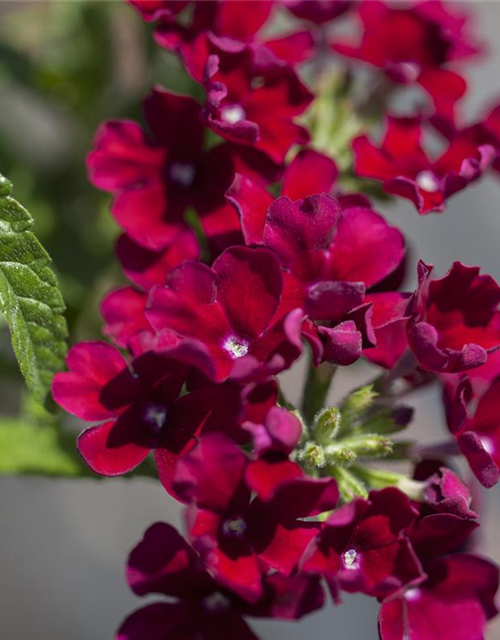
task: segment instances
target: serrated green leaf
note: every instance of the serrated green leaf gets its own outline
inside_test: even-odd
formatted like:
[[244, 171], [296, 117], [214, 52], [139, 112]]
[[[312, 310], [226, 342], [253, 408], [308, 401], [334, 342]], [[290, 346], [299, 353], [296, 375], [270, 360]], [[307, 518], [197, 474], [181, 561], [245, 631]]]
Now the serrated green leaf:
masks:
[[59, 429], [54, 425], [39, 426], [30, 424], [26, 425], [15, 419], [4, 418], [0, 422], [0, 476], [13, 475], [40, 475], [74, 477], [85, 475], [86, 469], [75, 451], [66, 450]]
[[43, 404], [49, 391], [54, 373], [63, 368], [66, 351], [67, 326], [63, 315], [65, 307], [54, 272], [49, 268], [50, 257], [30, 229], [34, 221], [28, 211], [10, 196], [11, 184], [0, 175], [0, 311], [4, 316], [10, 329], [13, 348], [27, 385], [36, 400]]

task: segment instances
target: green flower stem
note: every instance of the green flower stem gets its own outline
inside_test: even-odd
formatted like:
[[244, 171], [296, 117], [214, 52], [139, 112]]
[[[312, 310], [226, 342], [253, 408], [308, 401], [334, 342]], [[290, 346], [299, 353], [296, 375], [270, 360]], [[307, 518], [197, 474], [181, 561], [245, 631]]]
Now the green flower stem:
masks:
[[306, 423], [311, 426], [315, 416], [323, 407], [334, 376], [337, 369], [336, 365], [327, 362], [323, 363], [318, 367], [314, 366], [311, 356], [307, 378], [303, 393], [301, 405], [302, 414]]
[[358, 497], [367, 498], [368, 494], [367, 488], [363, 481], [351, 472], [351, 469], [347, 469], [343, 467], [330, 466], [328, 469], [328, 475], [334, 478], [337, 482], [339, 491], [341, 498], [344, 502], [349, 502]]
[[424, 501], [423, 491], [425, 486], [424, 482], [415, 481], [406, 475], [375, 468], [358, 465], [353, 465], [350, 469], [351, 473], [353, 474], [372, 489], [380, 489], [392, 486], [399, 489], [414, 501]]

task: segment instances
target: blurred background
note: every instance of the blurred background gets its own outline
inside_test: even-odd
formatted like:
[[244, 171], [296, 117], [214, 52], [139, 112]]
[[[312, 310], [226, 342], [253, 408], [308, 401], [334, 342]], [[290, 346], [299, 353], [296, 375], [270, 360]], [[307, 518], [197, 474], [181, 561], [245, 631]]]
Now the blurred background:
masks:
[[[36, 234], [51, 254], [68, 307], [71, 342], [100, 336], [98, 305], [103, 293], [122, 280], [112, 250], [118, 231], [108, 212], [109, 199], [88, 185], [84, 161], [99, 123], [108, 118], [139, 117], [141, 98], [155, 82], [193, 95], [196, 91], [174, 58], [154, 45], [148, 27], [134, 10], [121, 2], [27, 2], [0, 2], [0, 171], [15, 183], [14, 195], [34, 216]], [[0, 636], [1, 640], [104, 640], [111, 638], [121, 619], [141, 602], [129, 593], [123, 576], [127, 552], [138, 541], [147, 526], [158, 519], [180, 524], [178, 508], [157, 482], [138, 478], [100, 481], [93, 479], [45, 479], [34, 476], [22, 478], [0, 477]], [[489, 177], [453, 198], [445, 215], [420, 218], [409, 202], [379, 203], [378, 209], [406, 233], [415, 256], [433, 263], [442, 274], [455, 258], [481, 267], [500, 280], [500, 180]], [[251, 622], [264, 640], [301, 640], [313, 636], [318, 640], [376, 640], [376, 604], [363, 597], [349, 597], [343, 607], [326, 609], [298, 624]], [[470, 94], [465, 106], [468, 115], [475, 118], [500, 97], [500, 2], [473, 2], [467, 5], [475, 17], [475, 32], [489, 44], [489, 57], [469, 65]], [[27, 412], [24, 386], [11, 351], [7, 329], [0, 321], [0, 420], [15, 420]], [[429, 442], [443, 439], [443, 419], [437, 390], [422, 390], [411, 397], [418, 410], [412, 433]], [[500, 546], [497, 533], [500, 523], [500, 488], [477, 494], [483, 505], [482, 551], [500, 562]], [[371, 376], [368, 365], [356, 365], [342, 372], [331, 395], [333, 400]], [[301, 364], [283, 376], [290, 400], [296, 400]], [[491, 626], [488, 640], [500, 640], [500, 623]]]

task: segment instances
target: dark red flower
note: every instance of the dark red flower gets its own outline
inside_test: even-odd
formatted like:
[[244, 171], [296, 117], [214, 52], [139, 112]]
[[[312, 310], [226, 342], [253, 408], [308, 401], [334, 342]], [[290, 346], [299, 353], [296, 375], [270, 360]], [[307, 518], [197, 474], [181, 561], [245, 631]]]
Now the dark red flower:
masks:
[[421, 144], [422, 124], [420, 118], [400, 118], [388, 117], [386, 134], [380, 147], [375, 146], [366, 136], [357, 137], [353, 142], [355, 157], [355, 171], [359, 176], [382, 180], [382, 186], [386, 192], [411, 200], [421, 215], [444, 211], [446, 199], [464, 188], [470, 183], [479, 178], [492, 161], [495, 152], [492, 144], [480, 143], [468, 130], [456, 131], [443, 154], [432, 160], [422, 148]]
[[375, 0], [361, 2], [356, 12], [363, 26], [363, 30], [360, 43], [353, 45], [350, 41], [334, 43], [333, 48], [337, 53], [360, 60], [383, 70], [390, 79], [398, 83], [407, 84], [417, 83], [429, 94], [438, 112], [452, 114], [454, 104], [462, 97], [466, 89], [465, 80], [449, 67], [456, 62], [479, 52], [479, 48], [466, 35], [467, 18], [453, 13], [439, 0], [416, 2], [409, 6], [385, 3]]
[[169, 276], [165, 287], [155, 287], [151, 292], [146, 317], [157, 331], [168, 330], [175, 332], [182, 340], [176, 355], [198, 366], [208, 376], [218, 381], [228, 378], [249, 380], [255, 377], [266, 377], [287, 368], [301, 353], [300, 329], [303, 317], [301, 310], [291, 311], [281, 305], [283, 284], [280, 267], [272, 253], [265, 249], [252, 249], [245, 247], [234, 247], [225, 251], [210, 268], [201, 263], [189, 262], [175, 269]]
[[500, 301], [500, 287], [489, 275], [479, 275], [480, 268], [467, 266], [456, 261], [444, 277], [430, 281], [431, 267], [422, 262], [419, 265], [419, 286], [414, 302], [413, 317], [408, 326], [408, 341], [421, 367], [428, 370], [438, 372], [456, 372], [474, 368], [486, 362], [489, 354], [500, 346], [500, 333], [498, 305]]
[[498, 568], [490, 562], [480, 557], [467, 554], [457, 554], [435, 560], [426, 569], [429, 578], [422, 584], [407, 591], [396, 599], [388, 600], [382, 604], [379, 617], [379, 629], [382, 640], [441, 640], [446, 637], [456, 640], [479, 640], [483, 639], [486, 621], [496, 615], [497, 611], [494, 599], [499, 583]]
[[447, 469], [441, 467], [436, 473], [426, 479], [423, 491], [423, 501], [415, 504], [419, 510], [419, 514], [408, 529], [406, 533], [417, 556], [424, 566], [424, 570], [440, 556], [461, 550], [463, 545], [469, 537], [479, 526], [477, 513], [470, 509], [471, 498], [470, 493], [457, 476]]
[[127, 568], [127, 577], [131, 588], [139, 597], [151, 593], [157, 593], [176, 599], [172, 602], [156, 602], [134, 612], [125, 620], [117, 634], [117, 640], [216, 640], [223, 638], [237, 638], [243, 640], [258, 640], [247, 624], [242, 616], [265, 617], [283, 619], [297, 619], [321, 607], [324, 603], [323, 592], [318, 580], [302, 577], [286, 577], [278, 573], [263, 578], [262, 598], [256, 604], [250, 604], [219, 584], [212, 578], [195, 552], [171, 526], [157, 522], [147, 530], [143, 539], [131, 552]]
[[125, 274], [130, 281], [147, 291], [157, 284], [163, 284], [169, 272], [175, 267], [187, 260], [197, 260], [200, 252], [196, 237], [192, 229], [184, 229], [178, 234], [173, 242], [160, 251], [155, 251], [142, 246], [136, 242], [126, 234], [121, 235], [117, 243], [117, 254]]
[[372, 314], [371, 319], [375, 337], [376, 346], [371, 346], [363, 351], [363, 356], [375, 363], [388, 369], [393, 368], [408, 348], [407, 324], [411, 316], [412, 293], [390, 292], [380, 292], [366, 294], [365, 302], [371, 304]]
[[278, 62], [273, 56], [258, 56], [248, 47], [235, 48], [213, 38], [208, 40], [209, 45], [204, 78], [206, 101], [205, 112], [208, 124], [216, 133], [233, 142], [253, 147], [267, 154], [274, 163], [281, 165], [289, 149], [295, 144], [306, 144], [309, 140], [309, 134], [305, 128], [295, 123], [295, 119], [306, 110], [314, 97], [300, 80], [292, 67]]
[[268, 193], [247, 179], [239, 177], [228, 193], [228, 198], [235, 206], [240, 216], [243, 232], [247, 243], [265, 244], [277, 256], [284, 271], [285, 287], [284, 295], [290, 307], [301, 307], [314, 320], [328, 322], [332, 326], [318, 326], [310, 322], [303, 325], [304, 334], [311, 343], [318, 363], [323, 359], [347, 366], [358, 359], [363, 347], [373, 346], [369, 306], [363, 306], [365, 291], [382, 282], [401, 265], [404, 255], [404, 240], [400, 231], [388, 225], [380, 215], [363, 205], [342, 207], [340, 202], [326, 194], [310, 196], [292, 202], [287, 194], [299, 195], [316, 190], [330, 190], [336, 175], [336, 167], [328, 157], [307, 150], [297, 156], [284, 174], [283, 196], [274, 201]]
[[317, 532], [318, 524], [304, 519], [334, 508], [338, 498], [338, 491], [334, 479], [316, 480], [307, 477], [292, 479], [278, 488], [266, 502], [258, 498], [251, 499], [251, 489], [247, 482], [248, 459], [234, 442], [219, 434], [212, 434], [200, 439], [199, 445], [177, 465], [175, 489], [183, 499], [192, 503], [188, 513], [189, 536], [218, 581], [250, 601], [257, 602], [263, 596], [262, 577], [269, 567], [289, 575], [297, 565], [306, 547]]
[[370, 348], [365, 351], [366, 357], [390, 368], [399, 360], [409, 346], [422, 370], [440, 373], [454, 373], [476, 368], [488, 361], [489, 354], [497, 350], [500, 344], [500, 316], [497, 308], [500, 301], [500, 287], [489, 275], [479, 275], [480, 267], [470, 267], [456, 261], [444, 277], [430, 281], [431, 267], [420, 261], [418, 266], [419, 284], [415, 295], [396, 293], [373, 293], [366, 299], [373, 304], [373, 324], [378, 345], [371, 356]]
[[302, 436], [302, 424], [296, 416], [283, 408], [272, 405], [259, 423], [247, 420], [243, 422], [242, 427], [251, 433], [253, 440], [253, 453], [255, 458], [249, 461], [246, 472], [246, 482], [262, 500], [266, 501], [270, 500], [279, 487], [293, 479], [303, 477], [304, 473], [298, 465], [288, 457], [297, 446]]
[[[191, 97], [178, 95], [157, 87], [145, 100], [144, 109], [151, 136], [147, 136], [137, 123], [130, 121], [111, 121], [101, 126], [94, 143], [95, 149], [88, 156], [88, 166], [91, 180], [96, 186], [113, 194], [112, 213], [131, 240], [156, 253], [178, 239], [179, 233], [187, 228], [184, 215], [188, 207], [194, 207], [200, 217], [205, 233], [217, 248], [239, 238], [239, 226], [237, 218], [223, 196], [234, 179], [235, 166], [242, 167], [236, 147], [224, 143], [206, 150], [204, 146], [204, 129], [200, 119], [201, 107]], [[262, 167], [263, 171], [273, 171], [265, 157], [254, 159], [245, 149], [243, 153], [245, 166]]]
[[237, 420], [242, 409], [238, 390], [227, 386], [205, 386], [179, 398], [188, 370], [188, 366], [157, 353], [148, 352], [133, 359], [129, 365], [123, 356], [114, 348], [102, 342], [84, 342], [72, 347], [66, 360], [70, 371], [56, 374], [53, 385], [53, 396], [57, 403], [67, 411], [86, 421], [102, 421], [99, 425], [88, 428], [78, 438], [78, 450], [93, 471], [106, 476], [114, 476], [129, 472], [138, 465], [154, 450], [160, 479], [167, 489], [171, 491], [171, 478], [178, 458], [194, 446], [201, 431], [215, 428], [228, 429], [238, 436]]
[[377, 597], [385, 597], [399, 590], [403, 587], [420, 581], [422, 577], [421, 567], [404, 532], [417, 516], [417, 511], [413, 508], [409, 499], [397, 489], [389, 488], [371, 492], [368, 500], [357, 499], [345, 505], [330, 515], [316, 539], [311, 544], [301, 564], [301, 568], [306, 572], [320, 573], [326, 577], [335, 597], [339, 588], [349, 592], [360, 592]]
[[152, 328], [145, 316], [147, 293], [138, 290], [131, 286], [127, 286], [115, 290], [106, 295], [101, 303], [100, 311], [105, 323], [103, 333], [110, 338], [118, 347], [127, 349], [135, 355], [139, 354], [133, 346], [134, 338], [143, 332], [151, 332]]
[[445, 384], [444, 391], [444, 400], [446, 409], [448, 426], [456, 439], [461, 451], [467, 460], [474, 473], [483, 486], [490, 487], [495, 485], [500, 478], [500, 423], [498, 417], [498, 401], [500, 397], [500, 379], [495, 379], [479, 398], [475, 398], [472, 391], [472, 387], [468, 379], [464, 378], [457, 385]]
[[100, 311], [105, 323], [104, 334], [112, 338], [117, 346], [128, 349], [135, 353], [134, 344], [134, 338], [141, 332], [152, 332], [152, 328], [145, 316], [145, 311], [147, 299], [147, 291], [154, 285], [164, 283], [169, 272], [184, 261], [197, 259], [199, 252], [199, 247], [194, 234], [190, 229], [185, 229], [179, 233], [174, 242], [163, 250], [155, 251], [143, 247], [132, 240], [126, 233], [119, 238], [117, 245], [117, 253], [125, 273], [131, 281], [141, 287], [144, 291], [129, 286], [114, 290], [105, 296], [101, 303]]
[[322, 24], [334, 20], [355, 6], [356, 0], [284, 0], [285, 7], [294, 15], [299, 18], [307, 20], [317, 24]]
[[[305, 148], [300, 150], [288, 165], [283, 173], [280, 195], [288, 197], [291, 201], [302, 200], [313, 195], [331, 192], [338, 176], [338, 169], [335, 163], [331, 158], [312, 149]], [[235, 180], [226, 194], [227, 198], [235, 208], [239, 216], [241, 226], [246, 243], [250, 245], [264, 243], [264, 231], [268, 210], [275, 199], [264, 185], [256, 182], [247, 176], [237, 174]]]
[[174, 18], [187, 7], [190, 1], [191, 0], [127, 0], [130, 4], [137, 8], [145, 20], [150, 21], [156, 20], [163, 16], [166, 17]]

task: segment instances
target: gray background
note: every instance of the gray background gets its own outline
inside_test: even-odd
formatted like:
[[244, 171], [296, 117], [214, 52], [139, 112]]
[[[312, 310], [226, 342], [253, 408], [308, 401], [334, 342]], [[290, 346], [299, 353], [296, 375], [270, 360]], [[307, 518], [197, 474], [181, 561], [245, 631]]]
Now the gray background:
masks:
[[[175, 504], [156, 482], [120, 479], [104, 481], [53, 481], [41, 479], [1, 479], [0, 487], [0, 640], [105, 640], [111, 638], [116, 627], [125, 614], [142, 603], [129, 593], [124, 578], [124, 562], [128, 552], [151, 522], [164, 520], [179, 524], [179, 514]], [[408, 202], [379, 208], [389, 219], [404, 230], [413, 246], [418, 247], [418, 256], [434, 263], [441, 274], [455, 258], [482, 267], [500, 280], [499, 240], [500, 236], [500, 181], [489, 178], [455, 197], [444, 215], [420, 218]], [[376, 638], [376, 604], [363, 597], [349, 597], [344, 606], [334, 610], [330, 607], [298, 624], [252, 622], [252, 626], [261, 633], [263, 640], [299, 640], [313, 636], [318, 640], [371, 640]], [[490, 58], [468, 68], [472, 95], [466, 105], [471, 117], [500, 95], [499, 65], [500, 61], [500, 5], [493, 2], [473, 2], [477, 19], [477, 32], [490, 43]], [[420, 438], [430, 441], [441, 439], [443, 433], [441, 409], [436, 392], [420, 392], [413, 397], [417, 407], [416, 428]], [[500, 524], [499, 489], [494, 489], [484, 496], [482, 549], [500, 562], [497, 528]], [[339, 396], [371, 373], [365, 365], [349, 368], [336, 383], [334, 396]], [[292, 399], [301, 370], [300, 366], [283, 377]], [[500, 640], [500, 623], [491, 626], [488, 638]]]

